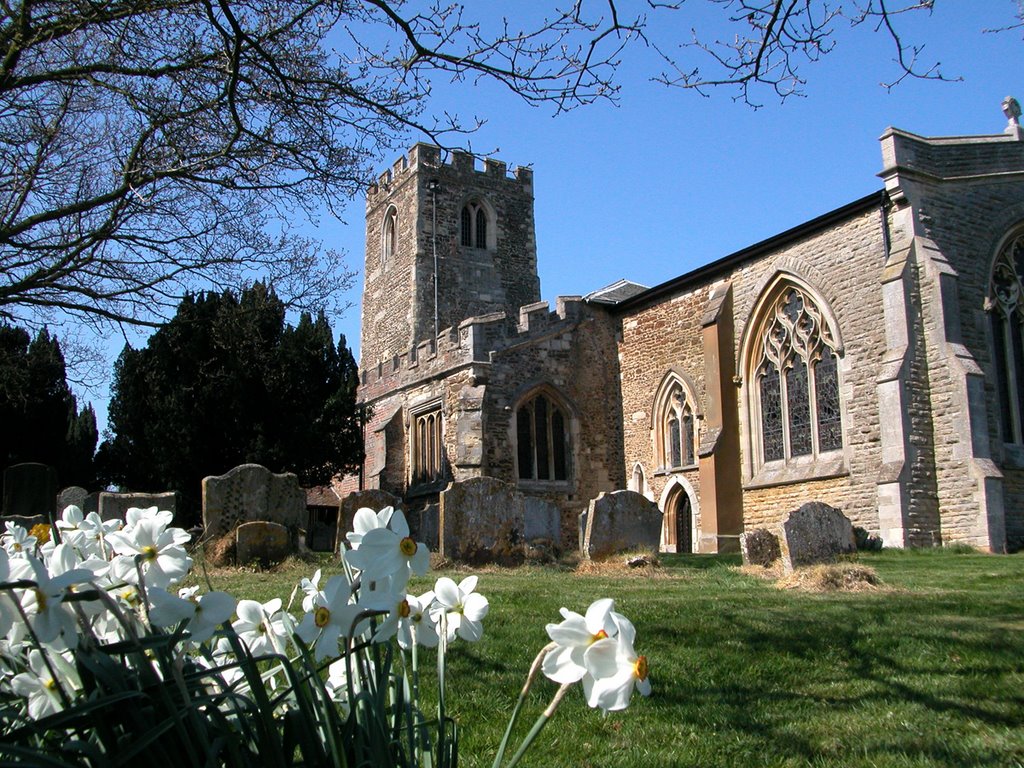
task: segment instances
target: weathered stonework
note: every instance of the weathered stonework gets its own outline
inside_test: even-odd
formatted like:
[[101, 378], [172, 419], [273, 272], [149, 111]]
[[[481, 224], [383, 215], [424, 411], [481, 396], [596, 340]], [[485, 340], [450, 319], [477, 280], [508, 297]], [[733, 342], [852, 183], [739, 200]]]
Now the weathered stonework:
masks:
[[202, 483], [204, 535], [209, 539], [224, 535], [243, 523], [257, 521], [276, 522], [294, 531], [304, 526], [306, 517], [306, 499], [304, 491], [299, 487], [297, 476], [291, 473], [275, 474], [260, 465], [246, 464], [233, 469], [224, 475], [205, 477]]
[[852, 554], [856, 549], [852, 523], [839, 509], [820, 502], [808, 502], [790, 514], [780, 527], [779, 544], [783, 565], [786, 572], [791, 573], [796, 567], [834, 562], [839, 554]]
[[288, 528], [280, 524], [266, 521], [254, 521], [239, 525], [235, 531], [236, 541], [236, 560], [238, 565], [246, 565], [256, 563], [264, 567], [284, 561], [292, 552], [291, 538]]
[[523, 496], [510, 484], [491, 478], [476, 478], [452, 484], [441, 494], [440, 509], [440, 555], [456, 561], [472, 563], [494, 562], [506, 564], [519, 564], [524, 558], [524, 535], [525, 517]]
[[625, 490], [611, 493], [603, 493], [591, 502], [585, 517], [585, 524], [581, 549], [584, 556], [591, 559], [599, 559], [637, 549], [656, 549], [660, 540], [661, 511], [650, 501], [636, 492]]
[[[510, 179], [503, 164], [490, 160], [480, 172], [464, 154], [442, 164], [437, 149], [417, 144], [369, 193], [360, 399], [371, 408], [361, 486], [389, 491], [429, 517], [445, 484], [490, 476], [513, 485], [522, 494], [558, 507], [561, 545], [573, 546], [591, 498], [627, 487], [655, 503], [662, 512], [660, 546], [667, 551], [734, 551], [744, 530], [780, 527], [784, 513], [814, 499], [843, 510], [854, 524], [898, 547], [962, 541], [994, 552], [1024, 545], [1024, 446], [1002, 434], [993, 347], [991, 281], [994, 258], [1008, 235], [1024, 227], [1024, 142], [1020, 134], [932, 139], [890, 129], [882, 137], [882, 190], [646, 291], [625, 281], [586, 297], [560, 297], [554, 311], [539, 299], [532, 206], [532, 172], [520, 170]], [[760, 391], [768, 323], [785, 292], [796, 288], [805, 297], [835, 363], [836, 442], [764, 461]], [[543, 393], [565, 418], [565, 477], [538, 479], [521, 469], [520, 430], [543, 429], [516, 419], [536, 393]], [[668, 460], [662, 393], [675, 393], [665, 382], [678, 382], [685, 392], [693, 448], [684, 461]], [[427, 484], [414, 480], [416, 414], [437, 411], [444, 471]], [[479, 201], [490, 217], [487, 247], [465, 248], [459, 242], [459, 212], [466, 201]], [[397, 212], [399, 243], [384, 264], [380, 230], [391, 207]], [[821, 351], [807, 352], [807, 371], [815, 370]], [[438, 294], [434, 301], [434, 252], [439, 253]]]

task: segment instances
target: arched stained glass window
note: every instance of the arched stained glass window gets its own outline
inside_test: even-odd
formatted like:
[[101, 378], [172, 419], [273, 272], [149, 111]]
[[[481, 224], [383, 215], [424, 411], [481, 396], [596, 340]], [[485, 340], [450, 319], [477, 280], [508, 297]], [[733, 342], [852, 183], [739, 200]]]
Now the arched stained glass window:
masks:
[[999, 399], [1000, 425], [1004, 442], [1019, 444], [1024, 443], [1024, 305], [1024, 231], [1009, 240], [996, 257], [993, 267], [988, 304], [992, 332], [996, 382]]
[[784, 461], [840, 449], [843, 443], [836, 343], [822, 310], [808, 293], [794, 285], [785, 285], [768, 304], [759, 326], [758, 343], [751, 351], [755, 358], [753, 395], [756, 399], [754, 428], [759, 438], [762, 462]]
[[661, 387], [655, 403], [655, 437], [658, 448], [657, 463], [663, 470], [669, 470], [692, 466], [696, 463], [695, 444], [695, 424], [694, 407], [680, 379], [673, 374], [668, 377]]

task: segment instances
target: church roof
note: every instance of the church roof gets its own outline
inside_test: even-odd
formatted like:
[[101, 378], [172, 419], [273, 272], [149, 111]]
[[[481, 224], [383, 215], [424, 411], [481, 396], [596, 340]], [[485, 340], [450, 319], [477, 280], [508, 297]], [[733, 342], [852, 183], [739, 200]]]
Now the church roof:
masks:
[[647, 291], [649, 287], [625, 279], [621, 279], [613, 283], [588, 294], [584, 297], [585, 301], [592, 303], [614, 305]]

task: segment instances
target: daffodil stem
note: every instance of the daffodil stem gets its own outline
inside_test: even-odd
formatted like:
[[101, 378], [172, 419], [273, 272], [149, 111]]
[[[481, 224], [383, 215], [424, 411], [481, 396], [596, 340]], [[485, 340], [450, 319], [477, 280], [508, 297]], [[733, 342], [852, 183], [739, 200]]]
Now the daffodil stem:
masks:
[[549, 704], [539, 717], [508, 764], [507, 768], [514, 768], [530, 747], [535, 739], [554, 714], [568, 690], [572, 687], [573, 683], [564, 683], [557, 691]]
[[493, 764], [491, 768], [499, 768], [504, 756], [510, 736], [517, 721], [519, 713], [532, 687], [534, 681], [541, 667], [543, 660], [547, 653], [555, 648], [556, 644], [552, 642], [545, 646], [538, 654], [532, 664], [523, 687], [513, 711]]

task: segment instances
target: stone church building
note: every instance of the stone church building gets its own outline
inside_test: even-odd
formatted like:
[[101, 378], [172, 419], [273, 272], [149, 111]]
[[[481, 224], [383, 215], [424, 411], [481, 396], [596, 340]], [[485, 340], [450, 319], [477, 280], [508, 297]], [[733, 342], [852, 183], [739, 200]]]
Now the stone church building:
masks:
[[601, 492], [630, 488], [648, 496], [663, 512], [662, 548], [671, 551], [713, 552], [734, 549], [743, 530], [778, 522], [807, 500], [826, 501], [893, 547], [962, 542], [997, 552], [1024, 545], [1024, 136], [1010, 105], [1008, 129], [999, 135], [928, 138], [889, 128], [881, 138], [880, 190], [780, 234], [649, 289], [625, 280], [589, 295], [560, 297], [553, 308], [540, 300], [533, 209], [533, 171], [488, 159], [479, 169], [472, 157], [417, 143], [367, 194], [365, 278], [362, 313], [360, 401], [368, 406], [361, 487], [390, 490], [414, 510], [435, 509], [439, 493], [450, 481], [490, 475], [558, 507], [564, 544], [575, 543], [577, 515]]

